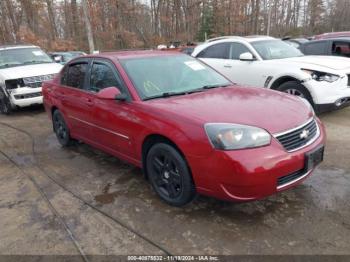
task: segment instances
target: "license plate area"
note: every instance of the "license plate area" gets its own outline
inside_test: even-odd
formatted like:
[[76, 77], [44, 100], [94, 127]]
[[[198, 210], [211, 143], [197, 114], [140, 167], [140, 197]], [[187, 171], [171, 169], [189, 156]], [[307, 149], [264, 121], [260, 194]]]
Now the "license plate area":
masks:
[[314, 169], [317, 166], [324, 160], [324, 153], [325, 147], [323, 146], [321, 147], [320, 147], [315, 150], [308, 153], [306, 153], [305, 158], [306, 164], [305, 162], [305, 167], [307, 171]]

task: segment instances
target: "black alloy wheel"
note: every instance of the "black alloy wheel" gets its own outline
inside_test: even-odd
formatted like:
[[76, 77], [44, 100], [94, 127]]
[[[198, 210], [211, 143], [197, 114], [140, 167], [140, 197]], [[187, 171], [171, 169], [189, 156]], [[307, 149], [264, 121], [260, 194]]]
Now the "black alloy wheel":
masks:
[[71, 139], [69, 130], [62, 115], [59, 110], [55, 110], [52, 117], [53, 121], [53, 125], [54, 131], [59, 142], [62, 146], [66, 147], [71, 145], [72, 143], [72, 139]]
[[312, 106], [314, 105], [312, 97], [307, 89], [300, 83], [296, 81], [290, 81], [283, 83], [278, 89], [279, 91], [287, 93], [291, 95], [298, 96], [305, 99], [309, 101], [309, 102]]
[[195, 197], [195, 187], [187, 164], [182, 155], [171, 145], [163, 143], [160, 143], [153, 146], [148, 153], [147, 158], [147, 173], [153, 188], [162, 199], [169, 204], [175, 206], [182, 206], [190, 202]]

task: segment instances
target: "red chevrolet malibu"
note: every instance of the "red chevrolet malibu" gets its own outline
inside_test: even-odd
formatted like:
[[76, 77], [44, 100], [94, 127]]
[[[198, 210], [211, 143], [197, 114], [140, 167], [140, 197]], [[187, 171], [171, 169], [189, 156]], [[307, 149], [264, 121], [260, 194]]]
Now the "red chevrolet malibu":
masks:
[[260, 199], [298, 185], [308, 176], [323, 159], [325, 139], [324, 127], [314, 113], [311, 106], [303, 99], [279, 92], [264, 89], [241, 87], [233, 84], [217, 72], [201, 62], [184, 54], [156, 51], [123, 52], [108, 53], [78, 58], [68, 63], [53, 81], [45, 83], [43, 87], [44, 104], [49, 115], [53, 122], [53, 129], [62, 146], [69, 146], [73, 140], [82, 141], [144, 169], [145, 175], [160, 198], [172, 205], [181, 206], [192, 200], [197, 193], [233, 201], [248, 201]]

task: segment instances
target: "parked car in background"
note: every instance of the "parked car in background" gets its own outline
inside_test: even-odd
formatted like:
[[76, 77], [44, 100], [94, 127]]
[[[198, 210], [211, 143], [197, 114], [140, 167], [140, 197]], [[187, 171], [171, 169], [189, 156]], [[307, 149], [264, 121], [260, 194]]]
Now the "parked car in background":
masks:
[[187, 55], [176, 52], [150, 51], [131, 51], [127, 52], [108, 53], [78, 58], [69, 62], [55, 79], [44, 84], [44, 102], [58, 140], [64, 147], [70, 144], [76, 138], [142, 168], [155, 191], [161, 199], [172, 205], [179, 206], [186, 204], [198, 193], [233, 201], [247, 201], [259, 199], [291, 188], [303, 181], [323, 159], [325, 138], [324, 127], [314, 113], [309, 103], [303, 99], [286, 94], [258, 88], [246, 88], [234, 85], [222, 75], [203, 63]]
[[305, 43], [309, 42], [309, 40], [305, 38], [296, 38], [284, 37], [282, 40], [296, 48], [300, 49], [300, 46]]
[[166, 51], [176, 51], [184, 53], [188, 55], [191, 55], [197, 45], [196, 43], [189, 42], [185, 45], [182, 45], [180, 41], [173, 41], [172, 43], [171, 41], [169, 46], [164, 45], [160, 45], [156, 48], [159, 50]]
[[223, 37], [210, 40], [204, 44], [197, 47], [192, 55], [200, 59], [217, 70], [236, 83], [252, 86], [269, 88], [302, 97], [308, 100], [318, 112], [326, 111], [340, 108], [350, 104], [350, 64], [348, 58], [319, 56], [304, 56], [300, 50], [280, 40], [269, 37]]
[[68, 51], [66, 52], [55, 52], [49, 53], [49, 54], [54, 61], [58, 63], [65, 64], [71, 60], [77, 57], [81, 56], [86, 55], [86, 53], [81, 51]]
[[8, 114], [17, 107], [24, 107], [36, 104], [42, 104], [42, 90], [41, 86], [43, 81], [51, 80], [55, 74], [59, 72], [62, 66], [54, 63], [50, 57], [43, 51], [39, 47], [30, 45], [15, 45], [11, 46], [0, 46], [0, 113]]
[[300, 46], [300, 50], [306, 55], [314, 55], [337, 56], [341, 56], [350, 58], [350, 37], [344, 37], [342, 38], [335, 38], [319, 40], [311, 41], [305, 43]]
[[348, 37], [350, 37], [350, 31], [346, 31], [342, 32], [334, 32], [326, 33], [314, 36], [313, 40], [317, 40], [333, 38]]

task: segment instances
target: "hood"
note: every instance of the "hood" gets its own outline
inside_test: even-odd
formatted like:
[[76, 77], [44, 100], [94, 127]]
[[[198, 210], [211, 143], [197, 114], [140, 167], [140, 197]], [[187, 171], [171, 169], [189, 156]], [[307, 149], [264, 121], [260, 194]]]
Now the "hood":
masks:
[[329, 56], [301, 56], [303, 57], [299, 57], [289, 58], [283, 59], [283, 61], [288, 63], [292, 62], [301, 64], [302, 62], [306, 68], [307, 69], [313, 69], [312, 65], [313, 66], [319, 66], [333, 70], [346, 70], [350, 71], [350, 59], [348, 58]]
[[268, 131], [272, 134], [288, 130], [306, 123], [313, 115], [312, 111], [299, 98], [279, 92], [271, 90], [259, 88], [241, 87], [232, 86], [232, 87], [221, 88], [210, 90], [204, 92], [181, 96], [161, 99], [150, 100], [145, 103], [154, 108], [157, 112], [161, 111], [165, 112], [168, 117], [174, 114], [191, 120], [203, 125], [207, 123], [230, 123], [241, 124], [259, 127]]
[[46, 63], [44, 64], [38, 64], [30, 65], [18, 66], [4, 69], [0, 69], [0, 75], [3, 79], [4, 80], [11, 79], [15, 79], [27, 77], [38, 76], [58, 73], [62, 68], [62, 65], [55, 63]]

